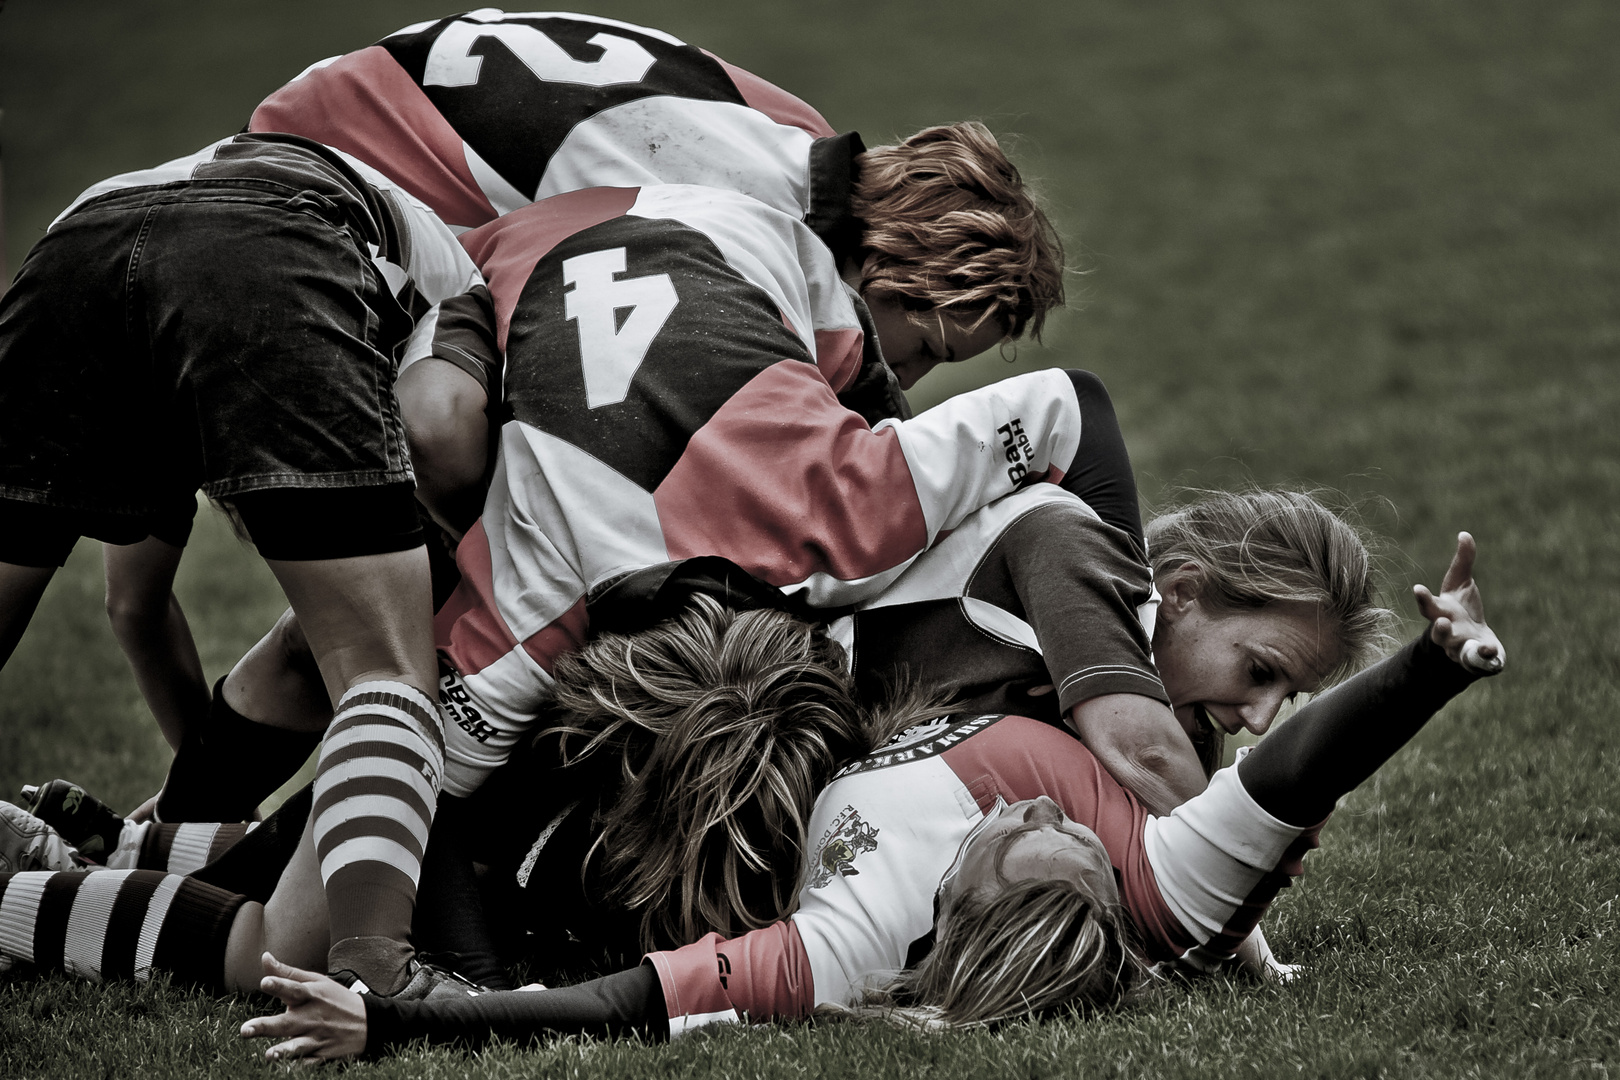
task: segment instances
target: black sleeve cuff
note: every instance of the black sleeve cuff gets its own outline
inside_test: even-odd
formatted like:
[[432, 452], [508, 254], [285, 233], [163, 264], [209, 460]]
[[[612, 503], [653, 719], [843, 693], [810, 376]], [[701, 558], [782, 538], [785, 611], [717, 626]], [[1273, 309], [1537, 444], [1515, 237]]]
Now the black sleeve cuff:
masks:
[[375, 1055], [418, 1039], [477, 1047], [496, 1037], [527, 1044], [549, 1035], [590, 1034], [600, 1036], [637, 1034], [656, 1039], [668, 1038], [668, 1018], [661, 985], [652, 967], [646, 965], [572, 986], [538, 991], [493, 992], [469, 997], [447, 997], [424, 1001], [401, 1002], [373, 995], [366, 995], [367, 1034], [366, 1055]]

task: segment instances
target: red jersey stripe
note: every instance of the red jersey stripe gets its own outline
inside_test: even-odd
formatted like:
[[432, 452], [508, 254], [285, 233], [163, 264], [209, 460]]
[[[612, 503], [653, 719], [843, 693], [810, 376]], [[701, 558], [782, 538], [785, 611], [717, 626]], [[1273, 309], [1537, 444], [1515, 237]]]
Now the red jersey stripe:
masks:
[[707, 50], [701, 50], [720, 64], [744, 98], [748, 106], [765, 114], [778, 123], [799, 128], [818, 138], [832, 137], [837, 133], [820, 114], [807, 103], [786, 91], [747, 71], [731, 64]]
[[516, 647], [517, 641], [499, 614], [494, 591], [492, 563], [488, 539], [481, 518], [470, 529], [457, 549], [456, 558], [462, 577], [454, 592], [435, 616], [434, 626], [436, 641], [463, 675], [475, 674], [496, 661]]
[[551, 623], [522, 642], [525, 652], [549, 673], [558, 657], [581, 649], [588, 633], [588, 620], [585, 597], [581, 597], [572, 607]]
[[900, 442], [891, 428], [872, 432], [859, 416], [843, 408], [816, 366], [788, 359], [767, 368], [732, 396], [690, 440], [684, 453], [654, 493], [669, 559], [721, 554], [771, 584], [787, 585], [821, 571], [844, 581], [861, 579], [898, 565], [927, 545], [927, 525]]
[[249, 122], [250, 132], [281, 132], [299, 135], [350, 153], [380, 171], [428, 205], [448, 224], [470, 227], [486, 223], [498, 216], [466, 165], [462, 140], [414, 81], [385, 48], [373, 46], [348, 55], [279, 89], [255, 110]]
[[814, 331], [818, 368], [835, 393], [842, 393], [859, 373], [863, 357], [864, 336], [861, 330], [853, 328]]

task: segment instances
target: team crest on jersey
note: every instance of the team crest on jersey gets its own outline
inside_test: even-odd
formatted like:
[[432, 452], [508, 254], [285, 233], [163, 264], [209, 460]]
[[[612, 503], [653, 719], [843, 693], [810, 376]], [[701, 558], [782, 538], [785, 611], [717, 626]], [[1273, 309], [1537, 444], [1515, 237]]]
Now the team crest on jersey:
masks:
[[839, 814], [822, 838], [811, 877], [808, 883], [809, 888], [820, 889], [839, 876], [856, 876], [859, 872], [853, 865], [859, 853], [876, 850], [878, 829], [864, 822], [853, 806], [847, 806]]

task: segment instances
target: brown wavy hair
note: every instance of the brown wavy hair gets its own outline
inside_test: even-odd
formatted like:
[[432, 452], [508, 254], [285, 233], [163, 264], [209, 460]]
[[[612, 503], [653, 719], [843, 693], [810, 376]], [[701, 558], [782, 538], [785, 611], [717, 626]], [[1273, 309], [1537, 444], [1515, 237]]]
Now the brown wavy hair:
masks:
[[604, 634], [558, 662], [555, 673], [556, 714], [541, 738], [557, 737], [568, 765], [598, 754], [617, 755], [617, 777], [603, 793], [592, 824], [596, 836], [582, 872], [603, 883], [597, 895], [608, 904], [639, 914], [644, 948], [682, 946], [711, 931], [730, 936], [774, 923], [792, 913], [806, 856], [808, 819], [816, 796], [842, 765], [865, 755], [892, 729], [945, 711], [913, 696], [882, 711], [864, 709], [854, 696], [842, 648], [821, 629], [777, 610], [733, 611], [700, 594], [682, 614], [636, 634]]
[[873, 147], [859, 157], [852, 209], [864, 225], [861, 293], [897, 300], [921, 321], [923, 313], [951, 317], [974, 329], [988, 321], [1002, 327], [1009, 341], [1027, 333], [1038, 342], [1047, 313], [1064, 302], [1064, 253], [1060, 237], [987, 127], [972, 121], [923, 129], [897, 145]]

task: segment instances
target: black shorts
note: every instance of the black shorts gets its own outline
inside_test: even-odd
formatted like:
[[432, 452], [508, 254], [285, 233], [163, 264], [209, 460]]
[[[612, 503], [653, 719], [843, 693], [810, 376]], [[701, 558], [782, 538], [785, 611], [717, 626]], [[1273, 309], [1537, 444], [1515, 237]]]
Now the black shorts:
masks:
[[[323, 494], [328, 508], [348, 489], [408, 490], [413, 478], [394, 388], [396, 348], [412, 329], [409, 319], [330, 200], [267, 181], [195, 181], [117, 192], [88, 202], [56, 225], [31, 251], [10, 291], [0, 301], [0, 501], [38, 508], [61, 529], [116, 543], [131, 543], [165, 527], [196, 490], [226, 501], [260, 492], [291, 489]], [[400, 550], [398, 521], [381, 525], [391, 537], [374, 550]], [[320, 551], [319, 536], [294, 540], [300, 551]], [[330, 528], [317, 513], [304, 530], [312, 535]]]

